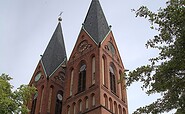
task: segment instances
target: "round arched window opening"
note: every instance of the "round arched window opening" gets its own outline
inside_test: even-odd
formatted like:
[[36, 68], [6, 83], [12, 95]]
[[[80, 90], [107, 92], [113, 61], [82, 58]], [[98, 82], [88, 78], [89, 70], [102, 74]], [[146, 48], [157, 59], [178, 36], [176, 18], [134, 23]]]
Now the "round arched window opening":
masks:
[[85, 90], [86, 86], [86, 65], [84, 64], [82, 64], [80, 68], [79, 76], [78, 81], [78, 92], [81, 92]]
[[109, 69], [110, 81], [110, 87], [112, 92], [115, 93], [116, 93], [116, 83], [114, 70], [111, 65]]

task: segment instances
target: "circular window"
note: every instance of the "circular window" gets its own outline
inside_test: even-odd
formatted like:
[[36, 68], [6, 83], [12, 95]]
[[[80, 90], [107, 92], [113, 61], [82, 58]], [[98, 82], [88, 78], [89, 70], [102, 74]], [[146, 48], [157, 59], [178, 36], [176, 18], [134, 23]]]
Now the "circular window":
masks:
[[114, 45], [110, 42], [108, 42], [108, 46], [109, 50], [112, 54], [115, 54], [115, 50]]
[[61, 101], [62, 101], [62, 97], [63, 98], [61, 94], [57, 94], [57, 98]]
[[41, 79], [41, 72], [37, 73], [37, 75], [35, 76], [35, 80], [36, 82], [39, 81], [40, 77]]

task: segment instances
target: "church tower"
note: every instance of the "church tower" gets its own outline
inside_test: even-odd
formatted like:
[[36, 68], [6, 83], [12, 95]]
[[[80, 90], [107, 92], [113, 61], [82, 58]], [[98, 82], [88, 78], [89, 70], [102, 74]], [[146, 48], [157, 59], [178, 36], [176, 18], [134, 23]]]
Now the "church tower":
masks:
[[[98, 0], [92, 0], [91, 4], [80, 32], [73, 50], [69, 59], [67, 63], [67, 67], [65, 77], [65, 86], [64, 91], [65, 91], [63, 99], [63, 105], [62, 114], [128, 114], [128, 110], [126, 90], [124, 86], [125, 84], [125, 79], [120, 78], [124, 71], [125, 70], [117, 47], [111, 28], [108, 24], [100, 4]], [[117, 83], [121, 81], [121, 83]]]
[[66, 60], [67, 62], [66, 56], [66, 52], [65, 48], [63, 35], [61, 25], [61, 20], [59, 17], [59, 21], [56, 29], [47, 47], [38, 64], [29, 84], [35, 86], [37, 90], [36, 94], [34, 95], [33, 96], [32, 100], [28, 103], [28, 107], [31, 111], [30, 114], [61, 114], [62, 110], [62, 100], [64, 92], [64, 83], [66, 68]]
[[61, 23], [61, 18], [59, 18], [59, 22], [47, 47], [38, 64], [29, 84], [35, 86], [37, 89], [36, 95], [35, 93], [32, 98], [28, 104], [28, 108], [32, 111], [28, 114], [128, 114], [127, 96], [125, 86], [125, 79], [122, 77], [125, 71], [111, 28], [108, 24], [100, 4], [99, 0], [92, 0], [90, 6], [75, 45], [73, 50], [68, 60], [67, 59], [62, 30]]

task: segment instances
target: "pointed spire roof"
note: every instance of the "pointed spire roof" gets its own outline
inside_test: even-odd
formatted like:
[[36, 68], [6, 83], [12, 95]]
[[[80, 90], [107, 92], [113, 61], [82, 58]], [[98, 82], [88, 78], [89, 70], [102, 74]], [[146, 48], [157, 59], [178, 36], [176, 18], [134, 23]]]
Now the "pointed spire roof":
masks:
[[56, 29], [55, 30], [55, 31], [46, 49], [41, 59], [44, 67], [45, 69], [46, 75], [49, 77], [65, 60], [66, 62], [66, 52], [65, 48], [63, 35], [61, 25], [61, 23], [59, 22]]
[[106, 19], [100, 4], [99, 0], [92, 0], [91, 4], [86, 17], [84, 22], [83, 25], [84, 28], [97, 44], [101, 42], [103, 40], [110, 30], [110, 28], [109, 27]]

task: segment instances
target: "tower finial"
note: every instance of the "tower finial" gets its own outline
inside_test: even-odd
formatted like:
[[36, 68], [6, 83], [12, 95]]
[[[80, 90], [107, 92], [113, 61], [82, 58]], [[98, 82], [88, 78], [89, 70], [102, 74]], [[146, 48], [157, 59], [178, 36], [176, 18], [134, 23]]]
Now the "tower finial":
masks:
[[59, 22], [62, 21], [62, 17], [60, 16], [64, 13], [63, 12], [59, 12], [61, 13], [57, 16], [59, 16], [58, 19]]

